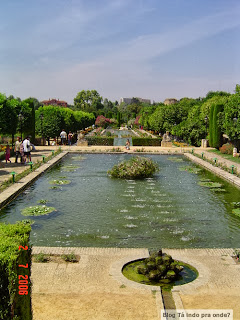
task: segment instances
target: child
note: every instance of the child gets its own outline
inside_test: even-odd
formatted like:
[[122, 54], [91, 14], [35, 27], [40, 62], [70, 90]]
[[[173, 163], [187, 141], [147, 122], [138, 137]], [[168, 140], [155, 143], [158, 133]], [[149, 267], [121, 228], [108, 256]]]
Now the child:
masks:
[[130, 150], [130, 143], [129, 139], [127, 139], [126, 144], [127, 145], [125, 145], [127, 150]]
[[7, 161], [10, 161], [11, 164], [10, 155], [10, 148], [8, 144], [7, 144], [5, 157], [6, 161], [7, 164]]

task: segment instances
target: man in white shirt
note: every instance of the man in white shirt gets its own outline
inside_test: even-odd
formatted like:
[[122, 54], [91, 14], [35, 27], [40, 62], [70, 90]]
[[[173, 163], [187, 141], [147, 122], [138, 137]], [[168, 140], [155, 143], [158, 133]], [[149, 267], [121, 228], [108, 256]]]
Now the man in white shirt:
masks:
[[30, 138], [28, 137], [27, 136], [23, 142], [24, 156], [24, 162], [26, 162], [26, 158], [30, 159], [29, 160], [30, 163], [31, 159], [31, 152], [30, 154], [31, 149]]
[[60, 132], [61, 142], [62, 145], [66, 145], [66, 142], [67, 134], [64, 129], [63, 129], [61, 133]]

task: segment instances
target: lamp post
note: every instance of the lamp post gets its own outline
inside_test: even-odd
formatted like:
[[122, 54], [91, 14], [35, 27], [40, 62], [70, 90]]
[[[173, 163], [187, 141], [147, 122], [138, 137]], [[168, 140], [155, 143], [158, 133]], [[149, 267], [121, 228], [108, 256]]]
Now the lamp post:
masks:
[[20, 112], [18, 116], [18, 118], [20, 122], [20, 126], [21, 138], [21, 142], [22, 140], [22, 122], [24, 118], [24, 117], [21, 112]]
[[40, 114], [41, 128], [42, 144], [43, 142], [43, 124], [42, 124], [44, 116], [42, 115], [44, 114]]

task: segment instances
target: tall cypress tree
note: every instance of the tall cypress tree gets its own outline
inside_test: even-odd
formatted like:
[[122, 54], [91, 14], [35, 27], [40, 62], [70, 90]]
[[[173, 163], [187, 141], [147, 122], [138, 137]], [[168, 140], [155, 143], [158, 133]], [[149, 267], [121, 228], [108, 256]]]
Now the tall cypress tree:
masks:
[[210, 111], [209, 127], [209, 146], [212, 147], [213, 147], [213, 117], [214, 109], [214, 105], [212, 105]]
[[219, 114], [219, 112], [223, 111], [223, 105], [221, 104], [211, 105], [210, 115], [209, 130], [209, 143], [210, 147], [217, 148], [218, 148], [221, 146], [222, 138], [222, 134], [221, 129], [218, 122]]
[[219, 120], [219, 112], [223, 111], [223, 105], [217, 104], [214, 108], [213, 118], [214, 122], [213, 140], [213, 147], [219, 149], [220, 145], [221, 147], [222, 139], [222, 134], [221, 129], [219, 125], [218, 118]]

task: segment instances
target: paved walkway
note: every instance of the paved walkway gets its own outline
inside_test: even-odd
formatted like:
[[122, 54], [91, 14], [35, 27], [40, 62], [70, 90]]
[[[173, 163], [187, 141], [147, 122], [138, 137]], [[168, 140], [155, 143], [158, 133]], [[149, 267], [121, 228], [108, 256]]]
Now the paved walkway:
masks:
[[[126, 279], [126, 281], [121, 281], [121, 269], [125, 261], [129, 261], [148, 256], [148, 249], [94, 248], [55, 248], [33, 247], [33, 253], [43, 252], [57, 254], [75, 252], [75, 254], [80, 255], [80, 259], [79, 263], [32, 263], [32, 271], [31, 280], [33, 284], [32, 291], [33, 319], [36, 320], [123, 320], [159, 320], [161, 310], [163, 306], [161, 298], [160, 290], [152, 292], [151, 288], [142, 288], [133, 282]], [[120, 260], [120, 266], [118, 268], [116, 265]]]
[[[137, 284], [125, 278], [121, 272], [123, 265], [129, 261], [148, 256], [148, 249], [100, 248], [69, 248], [33, 247], [33, 254], [42, 252], [50, 254], [60, 254], [73, 252], [81, 257], [79, 263], [74, 264], [58, 263], [32, 263], [32, 286], [33, 320], [67, 320], [141, 320], [156, 320], [161, 319], [161, 312], [163, 305], [159, 288]], [[193, 265], [199, 271], [199, 277], [191, 283], [175, 287], [173, 291], [173, 296], [177, 309], [233, 309], [234, 315], [234, 320], [240, 320], [240, 310], [239, 306], [240, 298], [240, 263], [236, 264], [232, 257], [233, 249], [162, 249], [175, 258]]]
[[[9, 174], [13, 171], [17, 173], [15, 174], [18, 174], [30, 167], [27, 163], [24, 165], [20, 163], [19, 164], [20, 159], [18, 159], [18, 163], [15, 163], [15, 157], [10, 157], [11, 163], [6, 163], [3, 159], [0, 164], [0, 184], [4, 181], [8, 180], [11, 176], [11, 174]], [[42, 161], [44, 156], [46, 157], [52, 154], [53, 149], [48, 147], [49, 148], [41, 148], [40, 150], [31, 152], [32, 163], [36, 163], [38, 161]]]

